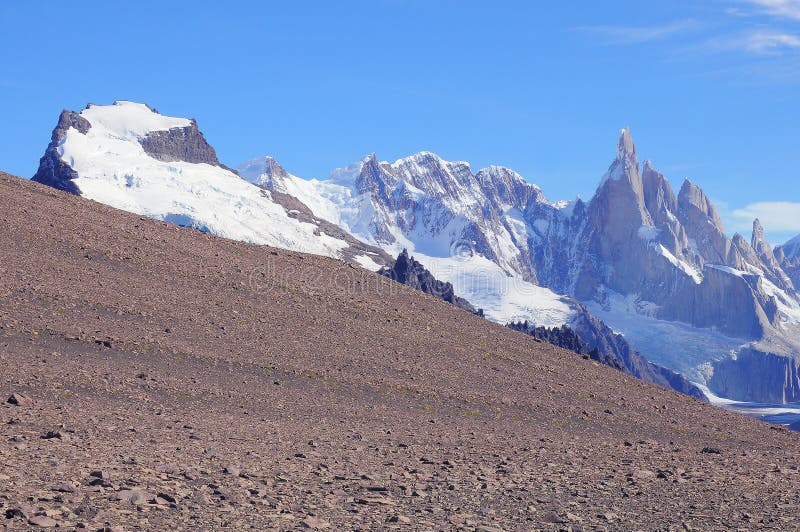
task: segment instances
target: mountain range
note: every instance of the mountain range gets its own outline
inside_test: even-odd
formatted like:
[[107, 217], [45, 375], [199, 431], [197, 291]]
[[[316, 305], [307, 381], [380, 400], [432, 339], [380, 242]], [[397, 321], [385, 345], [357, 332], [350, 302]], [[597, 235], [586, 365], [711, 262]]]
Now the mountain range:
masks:
[[221, 164], [193, 120], [167, 117], [142, 104], [118, 102], [110, 106], [90, 106], [80, 112], [63, 111], [33, 180], [112, 206], [229, 238], [338, 258], [374, 271], [395, 265], [394, 257], [406, 249], [439, 280], [495, 322], [506, 323], [525, 321], [540, 327], [570, 326], [590, 349], [597, 349], [634, 375], [696, 395], [701, 387], [713, 398], [782, 403], [800, 401], [800, 302], [796, 288], [800, 271], [800, 236], [772, 250], [757, 219], [749, 241], [739, 234], [728, 237], [713, 204], [698, 186], [686, 180], [677, 194], [649, 160], [640, 164], [629, 130], [622, 130], [614, 159], [590, 201], [552, 202], [540, 189], [509, 168], [493, 166], [474, 172], [467, 162], [449, 162], [427, 151], [392, 162], [380, 161], [375, 154], [333, 172], [326, 180], [304, 179], [290, 174], [271, 156], [254, 159], [233, 170]]

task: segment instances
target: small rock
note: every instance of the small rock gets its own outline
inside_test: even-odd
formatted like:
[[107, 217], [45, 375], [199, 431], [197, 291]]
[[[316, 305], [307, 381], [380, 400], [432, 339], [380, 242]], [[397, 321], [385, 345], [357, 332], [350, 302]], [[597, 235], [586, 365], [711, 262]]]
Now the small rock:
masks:
[[324, 520], [314, 516], [309, 516], [300, 523], [304, 528], [313, 529], [326, 529], [331, 527], [330, 523]]
[[52, 489], [53, 491], [65, 493], [75, 493], [75, 489], [71, 484], [67, 483], [59, 483], [61, 484], [56, 484]]
[[635, 480], [651, 480], [656, 478], [656, 473], [652, 471], [646, 470], [635, 470], [628, 476]]
[[12, 508], [8, 508], [5, 512], [5, 519], [13, 519], [19, 517], [26, 518], [28, 514], [25, 508], [19, 507]]
[[722, 454], [722, 452], [720, 449], [712, 447], [705, 447], [699, 452], [706, 454]]
[[559, 524], [566, 523], [566, 520], [561, 517], [555, 512], [551, 511], [543, 515], [542, 521], [550, 523]]
[[392, 523], [408, 524], [412, 521], [411, 520], [410, 518], [404, 515], [398, 514], [394, 514], [387, 519], [387, 522]]
[[116, 494], [119, 500], [126, 501], [134, 505], [143, 505], [155, 500], [156, 496], [149, 492], [137, 489], [132, 490], [125, 490], [121, 491]]
[[223, 473], [228, 474], [235, 476], [239, 476], [241, 474], [241, 470], [238, 467], [234, 466], [228, 466], [223, 468]]
[[45, 528], [54, 527], [58, 524], [55, 520], [51, 518], [44, 515], [37, 515], [29, 518], [28, 523], [32, 525]]
[[163, 492], [158, 492], [157, 497], [162, 499], [169, 503], [176, 503], [176, 499], [172, 496], [168, 494]]
[[41, 439], [62, 439], [63, 437], [62, 433], [58, 431], [48, 431], [47, 433], [41, 436]]
[[32, 402], [29, 398], [23, 395], [17, 393], [13, 393], [7, 400], [8, 403], [17, 406], [21, 406]]

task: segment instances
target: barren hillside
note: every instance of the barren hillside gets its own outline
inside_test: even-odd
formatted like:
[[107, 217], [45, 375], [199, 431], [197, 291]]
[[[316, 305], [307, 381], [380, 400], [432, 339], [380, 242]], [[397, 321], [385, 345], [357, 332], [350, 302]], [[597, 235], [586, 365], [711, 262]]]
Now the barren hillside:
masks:
[[0, 173], [0, 506], [2, 526], [17, 530], [31, 525], [183, 529], [329, 527], [366, 529], [380, 527], [493, 529], [770, 528], [797, 528], [799, 474], [796, 457], [800, 436], [651, 385], [475, 316], [419, 292], [336, 260], [229, 241], [123, 212]]

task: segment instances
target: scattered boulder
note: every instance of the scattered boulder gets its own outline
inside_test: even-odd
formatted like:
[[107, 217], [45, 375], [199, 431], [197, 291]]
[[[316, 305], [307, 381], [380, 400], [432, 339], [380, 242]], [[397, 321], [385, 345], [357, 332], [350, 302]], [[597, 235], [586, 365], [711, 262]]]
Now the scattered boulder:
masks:
[[55, 527], [59, 524], [57, 521], [45, 515], [36, 515], [29, 518], [28, 523], [32, 525], [44, 528], [50, 528]]
[[57, 521], [51, 517], [47, 517], [46, 515], [35, 515], [28, 520], [28, 524], [29, 524], [43, 528], [52, 528], [58, 525], [58, 521]]
[[8, 403], [15, 406], [21, 406], [26, 405], [32, 403], [31, 399], [21, 394], [17, 393], [13, 393], [7, 400], [7, 404]]
[[132, 489], [130, 490], [124, 490], [117, 492], [116, 496], [118, 500], [125, 501], [133, 505], [141, 505], [153, 502], [156, 498], [156, 495], [150, 492], [138, 489]]
[[52, 490], [57, 492], [64, 493], [75, 493], [75, 488], [71, 484], [64, 482], [65, 483], [60, 483], [53, 486]]
[[239, 476], [241, 473], [241, 469], [236, 466], [230, 465], [223, 468], [223, 473], [228, 474], [234, 476]]
[[304, 528], [313, 529], [327, 529], [331, 527], [330, 523], [320, 518], [313, 516], [309, 516], [300, 523]]

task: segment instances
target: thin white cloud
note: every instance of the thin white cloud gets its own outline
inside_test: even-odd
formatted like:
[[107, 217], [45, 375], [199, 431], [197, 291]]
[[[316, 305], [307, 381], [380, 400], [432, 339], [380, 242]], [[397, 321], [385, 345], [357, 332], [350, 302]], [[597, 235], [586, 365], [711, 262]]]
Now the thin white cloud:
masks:
[[638, 44], [665, 39], [676, 34], [698, 30], [702, 27], [698, 22], [691, 20], [685, 20], [657, 26], [639, 27], [615, 26], [586, 26], [575, 28], [576, 30], [596, 35], [603, 38], [611, 44]]
[[742, 230], [751, 226], [753, 220], [758, 218], [767, 231], [796, 234], [800, 234], [800, 203], [794, 202], [756, 202], [739, 209], [734, 210], [731, 217], [736, 230]]
[[766, 30], [762, 30], [729, 37], [713, 39], [706, 42], [703, 48], [713, 52], [736, 51], [742, 51], [759, 55], [780, 55], [786, 52], [800, 48], [800, 36], [789, 33], [784, 33]]
[[796, 20], [800, 20], [800, 0], [739, 0], [740, 3], [749, 4], [757, 8], [760, 12], [774, 16], [792, 19]]

